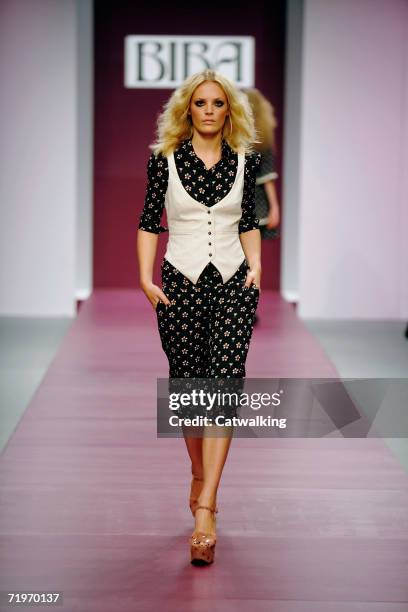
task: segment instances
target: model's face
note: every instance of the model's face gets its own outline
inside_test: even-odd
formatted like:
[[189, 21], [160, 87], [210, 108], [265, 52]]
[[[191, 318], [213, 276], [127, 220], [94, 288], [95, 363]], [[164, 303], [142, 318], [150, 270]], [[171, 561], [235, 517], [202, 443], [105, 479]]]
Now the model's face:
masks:
[[203, 134], [215, 134], [222, 130], [229, 110], [226, 96], [223, 89], [215, 82], [208, 81], [203, 83], [196, 88], [191, 99], [190, 108], [191, 117], [194, 129]]

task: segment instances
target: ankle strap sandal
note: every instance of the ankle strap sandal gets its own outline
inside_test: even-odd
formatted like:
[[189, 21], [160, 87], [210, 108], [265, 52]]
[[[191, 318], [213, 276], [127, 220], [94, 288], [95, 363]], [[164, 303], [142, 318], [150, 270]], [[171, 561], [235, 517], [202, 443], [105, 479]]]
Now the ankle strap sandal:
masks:
[[[207, 565], [213, 562], [214, 560], [216, 541], [216, 535], [212, 533], [206, 533], [195, 530], [190, 539], [190, 553], [191, 563], [194, 565]], [[196, 507], [196, 511], [199, 509], [205, 509], [214, 514], [214, 523], [216, 519], [215, 515], [218, 511], [217, 507], [212, 507], [200, 504]]]
[[196, 510], [201, 509], [206, 509], [213, 513], [218, 513], [218, 508], [216, 507], [211, 507], [203, 505], [198, 505], [196, 508]]
[[[193, 516], [195, 515], [196, 506], [198, 502], [198, 498], [201, 492], [201, 488], [199, 483], [202, 483], [205, 479], [197, 477], [192, 472], [192, 477], [190, 494], [189, 501], [189, 506]], [[216, 507], [216, 513], [218, 510]]]

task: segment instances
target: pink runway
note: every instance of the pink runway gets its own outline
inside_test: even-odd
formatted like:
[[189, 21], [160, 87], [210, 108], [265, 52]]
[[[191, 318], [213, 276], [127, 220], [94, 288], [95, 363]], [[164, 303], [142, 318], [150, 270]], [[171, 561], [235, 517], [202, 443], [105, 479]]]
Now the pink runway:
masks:
[[[161, 349], [154, 311], [140, 291], [98, 290], [83, 304], [48, 371], [1, 456], [1, 589], [63, 591], [63, 609], [72, 612], [129, 612], [137, 610], [195, 611], [358, 612], [406, 612], [408, 553], [408, 480], [405, 472], [381, 439], [346, 439], [339, 437], [320, 439], [234, 439], [222, 479], [218, 501], [216, 561], [213, 565], [201, 568], [190, 565], [188, 540], [194, 525], [187, 503], [190, 475], [183, 439], [158, 439], [156, 433], [156, 380], [167, 375], [167, 361]], [[328, 377], [337, 375], [332, 363], [296, 315], [294, 308], [272, 291], [263, 290], [259, 305], [260, 325], [255, 327], [247, 362], [247, 377]]]

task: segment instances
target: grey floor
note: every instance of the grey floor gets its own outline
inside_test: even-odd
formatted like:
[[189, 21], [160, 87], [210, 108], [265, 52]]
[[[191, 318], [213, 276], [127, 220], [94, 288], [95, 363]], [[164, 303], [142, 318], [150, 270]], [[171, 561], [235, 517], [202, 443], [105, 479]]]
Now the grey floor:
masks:
[[57, 352], [67, 330], [74, 320], [70, 318], [40, 318], [0, 317], [0, 452], [2, 451], [18, 423]]
[[[404, 336], [406, 323], [402, 321], [334, 321], [308, 320], [304, 323], [332, 360], [342, 378], [408, 378], [408, 340]], [[408, 438], [386, 438], [385, 442], [404, 467], [408, 474]]]
[[[3, 450], [57, 352], [67, 330], [74, 320], [67, 318], [42, 319], [3, 317], [0, 321], [0, 452]], [[370, 378], [408, 378], [408, 341], [404, 336], [405, 323], [397, 321], [334, 321], [308, 320], [303, 322], [326, 352], [338, 370], [341, 377]], [[386, 442], [408, 472], [408, 440], [404, 438], [387, 438]]]

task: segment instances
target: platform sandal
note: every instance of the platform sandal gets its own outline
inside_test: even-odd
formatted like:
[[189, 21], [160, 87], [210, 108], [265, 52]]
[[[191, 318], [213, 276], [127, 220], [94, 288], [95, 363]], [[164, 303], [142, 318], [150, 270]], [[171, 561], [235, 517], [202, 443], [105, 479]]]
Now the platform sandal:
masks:
[[[206, 533], [195, 530], [194, 531], [190, 539], [190, 551], [191, 563], [194, 565], [206, 565], [213, 563], [214, 559], [216, 542], [216, 534], [210, 533]], [[214, 524], [216, 521], [215, 513], [217, 513], [219, 509], [197, 504], [196, 510], [201, 509], [205, 509], [214, 514]]]

